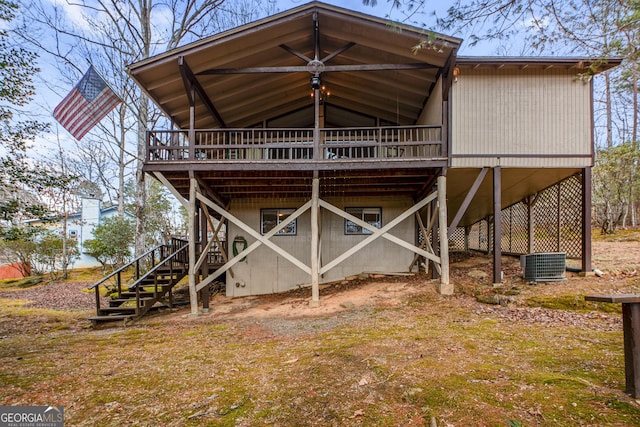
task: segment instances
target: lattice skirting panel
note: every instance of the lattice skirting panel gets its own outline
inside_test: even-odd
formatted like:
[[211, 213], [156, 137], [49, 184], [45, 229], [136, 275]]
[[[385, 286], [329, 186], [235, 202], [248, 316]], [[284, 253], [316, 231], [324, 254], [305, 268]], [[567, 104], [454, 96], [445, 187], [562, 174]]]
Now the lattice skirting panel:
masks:
[[[502, 210], [502, 236], [501, 247], [503, 253], [520, 254], [526, 254], [532, 252], [566, 252], [568, 258], [582, 258], [582, 182], [580, 174], [576, 174], [540, 192], [531, 204], [528, 198]], [[468, 229], [468, 249], [465, 243], [465, 229], [459, 227], [449, 241], [450, 250], [462, 250], [469, 249], [483, 251], [488, 251], [491, 246], [492, 231], [491, 218], [486, 218], [473, 225]], [[531, 215], [533, 223], [532, 234], [533, 244], [532, 251], [530, 246], [529, 229], [529, 209], [531, 209]]]

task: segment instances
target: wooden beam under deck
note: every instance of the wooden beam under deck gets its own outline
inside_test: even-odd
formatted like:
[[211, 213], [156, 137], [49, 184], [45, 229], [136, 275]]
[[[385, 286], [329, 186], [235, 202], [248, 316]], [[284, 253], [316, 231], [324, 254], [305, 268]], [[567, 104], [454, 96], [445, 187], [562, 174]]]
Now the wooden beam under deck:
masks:
[[[378, 170], [367, 169], [350, 171], [319, 171], [320, 185], [320, 193], [323, 197], [396, 196], [405, 196], [418, 200], [424, 198], [432, 187], [438, 172], [437, 169], [414, 169]], [[302, 171], [256, 171], [241, 173], [230, 171], [210, 171], [195, 172], [202, 191], [208, 191], [211, 199], [222, 205], [226, 205], [230, 199], [238, 198], [297, 197], [307, 198], [311, 197], [312, 172]], [[173, 189], [184, 197], [188, 197], [190, 181], [188, 170], [178, 171], [174, 170], [162, 174], [165, 181], [171, 183]]]
[[161, 162], [147, 163], [144, 167], [144, 172], [169, 172], [177, 170], [208, 171], [215, 169], [221, 171], [250, 171], [261, 170], [276, 171], [285, 169], [289, 170], [308, 171], [360, 170], [365, 169], [399, 169], [412, 168], [419, 169], [442, 168], [447, 166], [447, 159], [439, 158], [431, 160], [397, 159], [377, 160], [358, 159], [358, 161], [334, 160], [323, 160], [302, 162], [298, 161], [283, 160], [279, 162], [251, 161], [207, 161]]

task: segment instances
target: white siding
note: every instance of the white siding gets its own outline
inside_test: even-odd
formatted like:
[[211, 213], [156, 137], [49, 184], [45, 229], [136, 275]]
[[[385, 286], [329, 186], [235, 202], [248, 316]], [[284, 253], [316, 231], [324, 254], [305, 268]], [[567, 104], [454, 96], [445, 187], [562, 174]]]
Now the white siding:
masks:
[[[227, 296], [255, 295], [286, 291], [299, 285], [310, 285], [310, 276], [270, 249], [262, 245], [258, 249], [251, 253], [244, 262], [240, 262], [232, 268], [234, 277], [227, 273]], [[355, 255], [343, 262], [321, 277], [321, 282], [327, 282], [368, 271], [398, 272], [407, 270], [413, 258], [413, 253], [381, 237]], [[326, 264], [366, 238], [366, 235], [344, 235], [344, 218], [341, 218], [321, 208], [321, 237], [322, 265]], [[231, 213], [258, 231], [260, 226], [260, 210], [266, 208], [296, 208], [304, 204], [307, 200], [279, 199], [275, 200], [258, 199], [245, 201], [232, 201]], [[414, 204], [409, 198], [364, 198], [344, 200], [327, 198], [326, 201], [342, 209], [346, 207], [381, 207], [383, 226]], [[310, 266], [310, 212], [308, 211], [298, 218], [296, 236], [273, 236], [272, 241], [307, 265]], [[415, 241], [415, 224], [412, 216], [394, 228], [391, 234], [411, 243]], [[244, 236], [250, 245], [255, 240], [233, 224], [229, 224], [228, 238], [230, 251], [233, 240], [236, 236]]]
[[591, 165], [591, 84], [577, 79], [575, 71], [554, 69], [502, 69], [480, 69], [462, 68], [457, 82], [453, 84], [452, 115], [452, 167], [504, 166], [509, 167], [583, 167]]

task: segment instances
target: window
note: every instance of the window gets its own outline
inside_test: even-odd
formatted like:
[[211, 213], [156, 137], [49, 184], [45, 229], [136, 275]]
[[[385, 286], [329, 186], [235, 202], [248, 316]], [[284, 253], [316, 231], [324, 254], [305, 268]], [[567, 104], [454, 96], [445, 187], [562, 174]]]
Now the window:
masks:
[[[381, 208], [345, 208], [346, 212], [377, 228], [381, 228], [382, 224], [381, 217]], [[372, 231], [350, 221], [345, 219], [345, 234], [357, 235], [362, 234], [372, 234]]]
[[[263, 235], [267, 233], [279, 224], [286, 222], [286, 220], [296, 209], [261, 209], [261, 232]], [[279, 231], [276, 235], [297, 235], [297, 220], [295, 220], [289, 222], [283, 229]]]

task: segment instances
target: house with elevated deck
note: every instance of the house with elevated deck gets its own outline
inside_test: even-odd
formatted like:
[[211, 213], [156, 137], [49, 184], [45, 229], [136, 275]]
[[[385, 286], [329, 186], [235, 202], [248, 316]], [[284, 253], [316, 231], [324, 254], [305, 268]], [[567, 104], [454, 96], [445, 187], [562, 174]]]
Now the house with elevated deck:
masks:
[[[493, 253], [493, 283], [501, 282], [501, 253], [563, 251], [579, 261], [582, 271], [591, 271], [590, 200], [593, 153], [593, 92], [591, 76], [618, 64], [619, 60], [597, 61], [581, 58], [458, 57], [460, 39], [313, 1], [300, 7], [215, 35], [130, 65], [127, 73], [166, 116], [173, 128], [148, 130], [144, 171], [167, 186], [189, 210], [189, 238], [184, 247], [192, 314], [208, 306], [207, 285], [224, 277], [228, 296], [254, 295], [284, 291], [299, 286], [310, 286], [310, 305], [319, 305], [319, 284], [366, 272], [406, 272], [421, 266], [438, 278], [440, 293], [453, 294], [455, 285], [449, 278], [449, 250], [476, 249]], [[214, 264], [211, 252], [219, 253]], [[223, 229], [227, 240], [218, 238]]]

